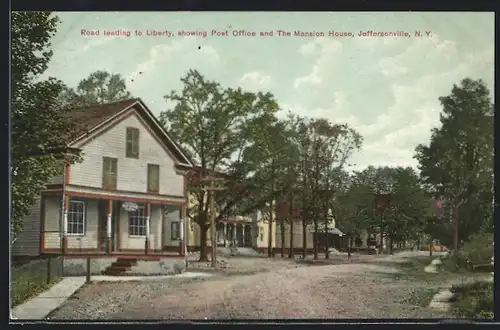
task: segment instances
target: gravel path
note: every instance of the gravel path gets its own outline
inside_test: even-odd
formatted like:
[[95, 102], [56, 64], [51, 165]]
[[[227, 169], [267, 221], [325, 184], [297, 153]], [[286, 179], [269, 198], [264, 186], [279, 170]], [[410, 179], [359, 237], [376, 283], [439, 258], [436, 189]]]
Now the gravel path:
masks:
[[[226, 274], [220, 273], [210, 278], [198, 279], [172, 279], [154, 282], [92, 284], [84, 288], [52, 315], [50, 319], [223, 319], [242, 319], [247, 318], [258, 319], [281, 318], [428, 318], [445, 316], [426, 308], [411, 305], [404, 302], [416, 285], [426, 285], [397, 280], [386, 274], [398, 271], [390, 267], [373, 264], [348, 264], [317, 266], [304, 266], [282, 260], [247, 259], [239, 262], [248, 266], [252, 263], [258, 264], [262, 272], [251, 275]], [[381, 257], [379, 260], [399, 262], [401, 256]]]

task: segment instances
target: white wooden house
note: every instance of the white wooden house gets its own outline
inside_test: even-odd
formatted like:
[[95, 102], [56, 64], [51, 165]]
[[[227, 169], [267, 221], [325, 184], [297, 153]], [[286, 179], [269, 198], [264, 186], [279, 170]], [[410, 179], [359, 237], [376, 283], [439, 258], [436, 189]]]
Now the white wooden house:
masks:
[[24, 230], [12, 245], [12, 256], [32, 256], [48, 254], [61, 254], [77, 256], [102, 255], [163, 255], [174, 252], [177, 256], [184, 254], [182, 240], [181, 219], [185, 216], [188, 199], [185, 174], [192, 166], [192, 162], [177, 144], [161, 126], [156, 118], [140, 99], [132, 99], [71, 110], [67, 114], [78, 127], [68, 148], [81, 150], [83, 162], [72, 164], [62, 161], [60, 174], [51, 180], [32, 209], [31, 214], [24, 219]]

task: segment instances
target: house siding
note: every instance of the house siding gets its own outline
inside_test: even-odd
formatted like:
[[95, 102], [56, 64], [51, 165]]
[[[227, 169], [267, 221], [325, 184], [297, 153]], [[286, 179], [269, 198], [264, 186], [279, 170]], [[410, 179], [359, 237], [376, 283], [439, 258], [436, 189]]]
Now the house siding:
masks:
[[158, 205], [153, 205], [151, 206], [150, 237], [150, 248], [153, 249], [160, 250], [162, 247], [162, 207]]
[[[98, 245], [98, 201], [89, 199], [73, 199], [84, 201], [86, 209], [85, 210], [86, 228], [85, 235], [67, 235], [68, 247], [70, 249], [96, 249]], [[45, 249], [60, 249], [61, 247], [60, 233], [61, 206], [61, 197], [45, 197]]]
[[[257, 211], [253, 219], [252, 227], [258, 229], [258, 235], [256, 235], [256, 248], [268, 247], [269, 233], [269, 223], [265, 222], [261, 211]], [[276, 234], [276, 227], [275, 216], [273, 216], [272, 231]], [[275, 247], [276, 245], [276, 235], [272, 235], [272, 246]]]
[[[147, 193], [147, 164], [158, 164], [160, 168], [160, 190], [158, 194], [178, 196], [184, 196], [184, 177], [176, 173], [173, 160], [169, 154], [148, 130], [135, 112], [107, 131], [86, 144], [83, 148], [83, 162], [71, 165], [70, 184], [98, 188], [102, 188], [102, 160], [104, 156], [118, 158], [117, 190]], [[126, 127], [134, 127], [139, 129], [139, 159], [126, 158]]]
[[31, 256], [38, 255], [40, 250], [40, 208], [41, 198], [38, 198], [35, 202], [31, 208], [30, 213], [23, 220], [24, 228], [22, 232], [18, 234], [18, 238], [16, 240], [12, 245], [11, 250], [12, 255], [17, 256]]
[[86, 214], [86, 224], [85, 235], [81, 236], [73, 235], [68, 235], [68, 249], [96, 249], [98, 246], [98, 201], [91, 199], [76, 199], [76, 198], [72, 200], [80, 200], [85, 202]]
[[45, 197], [45, 212], [44, 216], [45, 226], [45, 249], [61, 249], [61, 234], [60, 230], [61, 212], [61, 197], [50, 196], [52, 197]]
[[[303, 243], [302, 239], [303, 237], [303, 232], [302, 223], [298, 222], [294, 224], [293, 233], [293, 248], [303, 248]], [[285, 249], [290, 247], [290, 225], [285, 223], [284, 229], [285, 228], [284, 234], [285, 240], [284, 245]], [[278, 221], [275, 234], [276, 239], [276, 243], [275, 248], [281, 248], [281, 227]], [[313, 233], [309, 232], [309, 227], [308, 225], [306, 235], [306, 248], [313, 248]]]

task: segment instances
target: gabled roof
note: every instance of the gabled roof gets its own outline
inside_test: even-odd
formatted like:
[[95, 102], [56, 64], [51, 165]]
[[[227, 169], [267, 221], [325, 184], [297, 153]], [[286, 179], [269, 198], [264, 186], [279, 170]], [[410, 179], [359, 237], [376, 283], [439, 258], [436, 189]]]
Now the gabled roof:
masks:
[[94, 128], [108, 119], [109, 119], [121, 112], [123, 110], [129, 108], [140, 99], [130, 99], [104, 104], [97, 104], [86, 107], [68, 109], [64, 110], [63, 116], [70, 120], [73, 124], [74, 131], [73, 129], [71, 136], [72, 140], [86, 134]]
[[93, 105], [86, 107], [70, 109], [65, 110], [63, 116], [73, 123], [74, 127], [70, 137], [71, 142], [70, 145], [84, 139], [94, 132], [101, 129], [110, 124], [122, 114], [133, 107], [137, 111], [150, 127], [158, 136], [176, 158], [178, 165], [185, 167], [192, 167], [193, 164], [186, 152], [183, 151], [179, 144], [175, 142], [169, 134], [165, 130], [151, 111], [147, 107], [140, 98], [134, 98], [110, 103]]

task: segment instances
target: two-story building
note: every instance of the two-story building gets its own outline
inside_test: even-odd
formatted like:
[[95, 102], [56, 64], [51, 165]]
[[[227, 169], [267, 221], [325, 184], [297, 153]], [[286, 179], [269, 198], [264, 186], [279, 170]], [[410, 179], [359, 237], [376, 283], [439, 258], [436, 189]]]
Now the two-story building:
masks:
[[182, 229], [181, 220], [186, 212], [187, 202], [187, 185], [184, 174], [193, 166], [190, 159], [162, 127], [156, 118], [140, 99], [132, 99], [70, 110], [65, 115], [78, 126], [67, 149], [79, 151], [83, 157], [83, 161], [72, 164], [65, 160], [61, 161], [61, 173], [51, 180], [32, 209], [32, 213], [24, 219], [24, 230], [12, 245], [12, 256], [29, 256], [49, 254], [60, 254], [77, 256], [164, 255], [183, 255]]

